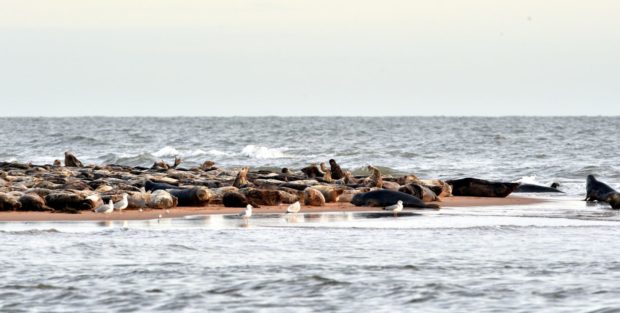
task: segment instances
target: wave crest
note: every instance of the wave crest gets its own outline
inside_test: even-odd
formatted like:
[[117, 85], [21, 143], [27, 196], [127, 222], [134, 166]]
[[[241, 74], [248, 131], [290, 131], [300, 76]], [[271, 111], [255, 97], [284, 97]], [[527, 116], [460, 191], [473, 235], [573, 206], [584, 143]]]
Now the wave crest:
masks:
[[268, 159], [285, 158], [289, 156], [284, 153], [281, 149], [264, 147], [264, 146], [248, 145], [244, 147], [241, 153], [242, 154], [250, 158], [261, 159]]
[[180, 152], [173, 147], [169, 146], [165, 146], [165, 147], [161, 149], [154, 153], [153, 152], [153, 156], [158, 157], [172, 157], [180, 155]]

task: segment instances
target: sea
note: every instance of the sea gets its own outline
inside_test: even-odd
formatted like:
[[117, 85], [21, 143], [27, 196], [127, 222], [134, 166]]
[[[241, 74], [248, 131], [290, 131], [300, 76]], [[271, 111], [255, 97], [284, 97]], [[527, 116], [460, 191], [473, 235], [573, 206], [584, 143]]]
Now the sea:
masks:
[[603, 203], [585, 203], [585, 177], [590, 174], [620, 190], [620, 117], [127, 117], [76, 117], [72, 118], [0, 118], [0, 160], [49, 164], [71, 150], [83, 163], [149, 166], [159, 159], [171, 162], [178, 155], [187, 169], [210, 159], [222, 168], [278, 169], [285, 167], [296, 170], [307, 165], [334, 159], [344, 168], [362, 176], [368, 163], [380, 168], [385, 175], [415, 174], [419, 177], [445, 179], [469, 177], [541, 184], [560, 183], [561, 194], [523, 194], [547, 201], [532, 205], [458, 208], [444, 207], [438, 211], [421, 210], [401, 216], [338, 212], [318, 214], [257, 214], [247, 221], [229, 215], [197, 216], [140, 221], [86, 222], [0, 222], [0, 312], [468, 312], [620, 312], [620, 213]]

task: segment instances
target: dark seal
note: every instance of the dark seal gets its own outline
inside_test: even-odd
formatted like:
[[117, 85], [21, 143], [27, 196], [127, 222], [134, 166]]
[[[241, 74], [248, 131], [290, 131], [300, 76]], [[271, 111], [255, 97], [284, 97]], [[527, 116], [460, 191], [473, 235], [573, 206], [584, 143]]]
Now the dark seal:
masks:
[[453, 187], [452, 194], [455, 196], [464, 196], [487, 197], [506, 197], [516, 189], [521, 184], [517, 183], [495, 182], [473, 178], [462, 178], [464, 179], [451, 180], [445, 181]]
[[357, 206], [383, 207], [395, 204], [399, 200], [403, 201], [403, 206], [411, 208], [439, 208], [439, 206], [435, 204], [427, 204], [418, 198], [402, 192], [389, 190], [377, 190], [364, 193], [357, 194], [352, 198], [351, 203]]
[[330, 159], [329, 161], [331, 172], [332, 179], [336, 180], [341, 179], [345, 177], [345, 175], [340, 167], [336, 162], [334, 159]]
[[586, 201], [595, 201], [606, 202], [611, 205], [613, 209], [620, 209], [620, 195], [617, 191], [606, 184], [602, 182], [597, 180], [593, 175], [587, 175], [586, 194]]
[[517, 189], [512, 192], [516, 193], [563, 193], [562, 191], [557, 189], [558, 184], [557, 183], [553, 183], [550, 187], [533, 184], [521, 184]]
[[169, 189], [182, 189], [178, 186], [177, 186], [165, 183], [157, 182], [153, 182], [149, 180], [147, 180], [144, 186], [146, 191], [166, 190]]
[[187, 189], [168, 189], [167, 191], [173, 196], [178, 198], [178, 206], [204, 206], [208, 204], [213, 195], [208, 189], [200, 187], [194, 187]]
[[70, 167], [83, 167], [83, 166], [82, 162], [77, 159], [77, 157], [70, 152], [69, 151], [65, 151], [65, 166]]

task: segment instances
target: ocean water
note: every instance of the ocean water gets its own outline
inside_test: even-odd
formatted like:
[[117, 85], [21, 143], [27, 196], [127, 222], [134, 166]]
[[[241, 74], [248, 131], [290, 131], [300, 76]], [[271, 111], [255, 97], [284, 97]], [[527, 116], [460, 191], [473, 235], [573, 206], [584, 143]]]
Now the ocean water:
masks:
[[450, 208], [397, 217], [346, 213], [254, 216], [248, 223], [231, 216], [203, 216], [145, 221], [92, 222], [0, 223], [0, 278], [0, 312], [195, 312], [214, 311], [237, 312], [391, 312], [396, 311], [453, 312], [614, 312], [620, 310], [620, 213], [603, 204], [584, 203], [585, 175], [594, 174], [614, 187], [620, 187], [619, 117], [538, 118], [534, 117], [477, 118], [425, 117], [389, 118], [233, 118], [3, 118], [0, 127], [0, 159], [46, 163], [62, 158], [64, 150], [73, 150], [85, 163], [111, 163], [150, 166], [155, 159], [170, 159], [180, 154], [189, 168], [210, 158], [222, 167], [298, 167], [335, 157], [343, 167], [360, 172], [368, 162], [382, 167], [387, 174], [414, 173], [420, 177], [457, 178], [466, 176], [513, 181], [560, 182], [565, 195], [525, 195], [548, 198], [555, 201], [523, 206]]

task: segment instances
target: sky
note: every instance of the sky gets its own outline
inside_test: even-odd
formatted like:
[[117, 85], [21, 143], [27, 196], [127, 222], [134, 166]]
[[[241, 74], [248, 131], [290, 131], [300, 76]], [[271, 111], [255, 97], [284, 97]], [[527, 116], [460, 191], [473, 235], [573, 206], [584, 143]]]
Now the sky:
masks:
[[620, 115], [620, 1], [527, 0], [513, 1], [481, 0], [388, 0], [376, 1], [354, 0], [183, 0], [2, 0], [0, 15], [0, 116], [181, 116], [346, 115], [361, 116], [444, 115]]

